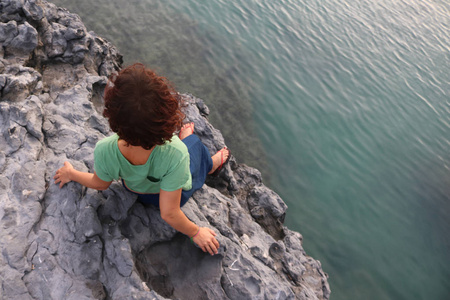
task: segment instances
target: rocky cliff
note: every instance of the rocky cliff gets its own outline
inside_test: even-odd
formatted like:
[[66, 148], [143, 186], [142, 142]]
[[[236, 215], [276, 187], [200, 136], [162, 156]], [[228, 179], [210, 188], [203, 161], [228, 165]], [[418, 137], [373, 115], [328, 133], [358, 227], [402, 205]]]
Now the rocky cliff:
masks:
[[[97, 141], [110, 134], [107, 123], [102, 116], [102, 92], [109, 74], [121, 67], [121, 56], [112, 45], [92, 32], [88, 32], [78, 16], [43, 0], [0, 0], [0, 129], [0, 299], [275, 299], [328, 299], [330, 293], [327, 278], [319, 262], [308, 256], [302, 248], [302, 235], [282, 226], [287, 207], [280, 197], [264, 185], [257, 170], [238, 163], [233, 157], [218, 178], [210, 179], [183, 208], [186, 215], [197, 224], [214, 228], [221, 246], [218, 255], [211, 256], [192, 245], [187, 237], [175, 231], [162, 220], [157, 210], [139, 203], [116, 182], [107, 190], [100, 193], [71, 182], [61, 189], [52, 180], [55, 171], [67, 160], [83, 171], [93, 171], [93, 149]], [[196, 133], [213, 153], [225, 145], [222, 134], [207, 121], [208, 109], [203, 101], [190, 95], [183, 95], [187, 120], [195, 122]]]

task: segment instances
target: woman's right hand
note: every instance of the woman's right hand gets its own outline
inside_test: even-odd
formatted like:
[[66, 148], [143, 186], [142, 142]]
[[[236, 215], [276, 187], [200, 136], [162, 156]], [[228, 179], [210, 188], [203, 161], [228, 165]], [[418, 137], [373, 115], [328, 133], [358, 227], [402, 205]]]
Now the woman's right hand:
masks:
[[57, 170], [55, 176], [53, 177], [55, 181], [55, 185], [59, 183], [59, 187], [62, 188], [64, 185], [72, 180], [71, 175], [72, 172], [74, 168], [73, 167], [68, 161], [64, 162], [64, 166]]
[[198, 245], [204, 252], [208, 252], [212, 255], [217, 254], [218, 252], [219, 244], [216, 238], [215, 239], [216, 234], [214, 231], [206, 227], [200, 227], [198, 232], [193, 238], [194, 243]]

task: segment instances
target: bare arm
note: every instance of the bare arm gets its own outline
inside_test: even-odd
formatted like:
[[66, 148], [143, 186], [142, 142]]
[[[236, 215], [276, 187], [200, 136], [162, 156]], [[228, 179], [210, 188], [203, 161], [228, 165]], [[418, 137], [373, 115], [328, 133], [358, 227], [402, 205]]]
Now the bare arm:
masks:
[[176, 230], [190, 237], [195, 236], [193, 240], [204, 252], [208, 252], [213, 255], [218, 253], [219, 244], [215, 237], [216, 235], [214, 231], [205, 227], [199, 227], [187, 218], [180, 208], [181, 193], [181, 189], [169, 192], [168, 191], [160, 190], [160, 205], [161, 217]]
[[63, 185], [71, 181], [74, 181], [79, 183], [86, 187], [95, 189], [100, 190], [105, 190], [110, 186], [111, 182], [107, 182], [102, 180], [97, 176], [95, 172], [94, 173], [82, 172], [75, 169], [73, 167], [69, 162], [65, 162], [63, 167], [57, 170], [55, 176], [53, 177], [55, 180], [55, 184], [59, 183], [61, 189]]

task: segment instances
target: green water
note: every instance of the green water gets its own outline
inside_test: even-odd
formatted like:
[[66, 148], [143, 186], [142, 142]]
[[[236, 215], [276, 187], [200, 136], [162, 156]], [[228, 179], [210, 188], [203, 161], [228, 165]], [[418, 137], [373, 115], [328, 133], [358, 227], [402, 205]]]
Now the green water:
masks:
[[86, 25], [115, 44], [124, 55], [126, 62], [141, 61], [155, 68], [170, 78], [181, 92], [189, 92], [205, 100], [212, 110], [211, 122], [224, 133], [227, 143], [240, 162], [245, 162], [262, 170], [265, 180], [289, 205], [286, 225], [303, 233], [306, 252], [321, 261], [325, 271], [330, 275], [331, 299], [450, 299], [450, 48], [450, 4], [445, 1], [414, 0], [392, 1], [281, 0], [191, 1], [172, 0], [162, 1], [65, 1], [53, 1], [80, 14]]

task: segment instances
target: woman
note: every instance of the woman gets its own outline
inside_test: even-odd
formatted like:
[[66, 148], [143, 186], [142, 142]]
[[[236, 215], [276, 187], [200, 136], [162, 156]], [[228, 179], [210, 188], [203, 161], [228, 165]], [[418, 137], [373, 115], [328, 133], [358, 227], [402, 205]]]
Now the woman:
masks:
[[[198, 226], [189, 220], [180, 209], [195, 191], [203, 185], [207, 174], [217, 173], [228, 160], [230, 155], [229, 150], [225, 147], [211, 157], [208, 150], [194, 133], [194, 123], [188, 123], [181, 127], [184, 116], [180, 109], [179, 97], [164, 77], [159, 76], [141, 64], [135, 64], [120, 71], [118, 75], [111, 78], [105, 90], [105, 106], [103, 114], [108, 120], [110, 127], [115, 134], [98, 142], [94, 151], [94, 174], [76, 170], [68, 161], [56, 173], [54, 180], [61, 188], [66, 182], [75, 181], [87, 187], [102, 190], [108, 189], [113, 179], [121, 179], [125, 188], [138, 195], [138, 200], [144, 203], [149, 203], [159, 207], [162, 219], [175, 229], [190, 237], [204, 252], [208, 252], [212, 255], [218, 253], [219, 244], [215, 237], [215, 232], [208, 228]], [[179, 130], [179, 136], [173, 134]]]

